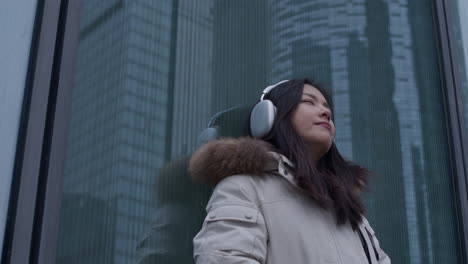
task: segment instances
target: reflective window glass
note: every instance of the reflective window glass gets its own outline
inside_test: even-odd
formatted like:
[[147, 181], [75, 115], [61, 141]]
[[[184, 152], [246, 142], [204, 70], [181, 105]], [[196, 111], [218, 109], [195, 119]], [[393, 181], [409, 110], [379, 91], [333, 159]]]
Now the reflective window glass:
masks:
[[264, 87], [283, 79], [309, 77], [323, 84], [333, 96], [337, 135], [336, 144], [345, 157], [369, 168], [374, 174], [365, 199], [368, 217], [384, 249], [395, 263], [461, 263], [452, 177], [449, 161], [448, 138], [432, 9], [432, 1], [388, 0], [278, 0], [262, 1], [240, 0], [159, 1], [83, 0], [70, 125], [67, 146], [57, 263], [192, 263], [192, 239], [200, 228], [205, 216], [205, 206], [210, 195], [210, 187], [192, 182], [187, 173], [187, 163], [192, 152], [216, 133], [220, 136], [239, 136], [243, 128], [243, 121], [251, 105], [258, 100]]
[[449, 15], [452, 22], [449, 26], [453, 37], [452, 46], [454, 65], [454, 70], [456, 73], [460, 94], [458, 95], [463, 103], [462, 104], [461, 108], [464, 113], [464, 123], [467, 132], [468, 130], [468, 1], [460, 0], [449, 1]]

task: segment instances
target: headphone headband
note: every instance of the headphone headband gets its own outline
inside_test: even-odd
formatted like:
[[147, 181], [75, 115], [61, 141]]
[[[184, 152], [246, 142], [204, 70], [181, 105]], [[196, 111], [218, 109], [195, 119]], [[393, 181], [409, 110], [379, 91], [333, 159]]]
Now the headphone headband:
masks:
[[267, 94], [276, 87], [281, 84], [290, 80], [283, 80], [277, 83], [266, 87], [263, 91], [261, 96], [260, 101], [261, 101], [265, 100], [263, 99], [266, 94]]

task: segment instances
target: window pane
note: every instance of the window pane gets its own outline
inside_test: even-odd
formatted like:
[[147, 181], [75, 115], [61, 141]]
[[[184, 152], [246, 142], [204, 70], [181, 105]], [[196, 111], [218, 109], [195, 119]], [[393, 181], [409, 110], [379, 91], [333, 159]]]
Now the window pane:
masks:
[[450, 15], [454, 23], [450, 25], [449, 31], [451, 29], [454, 37], [452, 45], [452, 51], [454, 54], [453, 58], [455, 63], [454, 70], [457, 71], [457, 76], [459, 77], [458, 84], [460, 88], [463, 105], [465, 126], [468, 132], [468, 2], [461, 0], [452, 0], [449, 5]]
[[241, 134], [244, 118], [251, 104], [258, 100], [264, 87], [276, 81], [298, 77], [311, 77], [326, 86], [333, 96], [338, 148], [346, 157], [371, 169], [375, 174], [365, 199], [370, 220], [384, 249], [395, 263], [461, 263], [451, 174], [440, 76], [430, 0], [412, 1], [359, 0], [355, 1], [303, 0], [252, 1], [248, 0], [151, 1], [147, 0], [121, 1], [98, 1], [84, 0], [73, 94], [71, 123], [66, 159], [58, 256], [58, 263], [192, 263], [192, 238], [200, 228], [205, 214], [204, 208], [210, 195], [209, 187], [192, 183], [186, 171], [190, 154], [214, 133], [206, 127], [218, 127], [221, 136], [237, 136]]

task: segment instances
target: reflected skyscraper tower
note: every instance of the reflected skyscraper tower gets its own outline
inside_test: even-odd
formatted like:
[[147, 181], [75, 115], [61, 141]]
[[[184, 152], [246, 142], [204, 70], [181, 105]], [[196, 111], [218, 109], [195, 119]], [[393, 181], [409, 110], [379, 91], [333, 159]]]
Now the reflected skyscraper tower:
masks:
[[[409, 20], [408, 9], [409, 1], [369, 1], [367, 6], [369, 19], [368, 26], [369, 38], [375, 36], [381, 40], [388, 39], [388, 49], [391, 49], [391, 63], [394, 73], [394, 91], [392, 95], [393, 104], [397, 112], [399, 126], [401, 161], [403, 173], [404, 199], [407, 222], [408, 242], [410, 263], [433, 263], [432, 257], [424, 258], [423, 252], [432, 255], [432, 236], [429, 228], [423, 231], [419, 227], [429, 223], [428, 218], [431, 213], [428, 206], [427, 195], [422, 192], [417, 192], [418, 188], [423, 187], [417, 184], [426, 176], [423, 137], [420, 100], [420, 95], [418, 85], [415, 72], [412, 29], [417, 30]], [[388, 16], [388, 37], [382, 36], [382, 27], [377, 26]], [[374, 65], [379, 65], [378, 52], [370, 53], [370, 57], [374, 56]], [[375, 10], [382, 10], [380, 17], [376, 14]], [[392, 173], [388, 172], [384, 177], [392, 177]], [[383, 82], [376, 80], [375, 85]], [[376, 47], [382, 42], [376, 42]], [[423, 238], [427, 238], [423, 245]], [[388, 10], [384, 14], [383, 10]]]
[[[164, 163], [165, 129], [167, 112], [170, 41], [170, 30], [165, 28], [171, 24], [172, 7], [170, 3], [156, 3], [145, 1], [83, 1], [82, 8], [81, 27], [73, 94], [72, 112], [70, 124], [64, 183], [64, 196], [74, 195], [100, 201], [108, 209], [93, 211], [95, 220], [102, 224], [108, 223], [115, 228], [107, 233], [113, 235], [105, 238], [96, 237], [107, 249], [105, 259], [113, 263], [134, 263], [136, 243], [139, 235], [143, 233], [150, 224], [151, 199], [152, 185], [155, 172]], [[82, 225], [90, 221], [79, 221], [79, 218], [87, 218], [88, 211], [77, 215], [78, 220], [75, 228], [84, 230], [91, 227]], [[92, 259], [92, 255], [82, 254], [78, 256], [65, 256], [77, 259]], [[59, 247], [59, 252], [73, 252], [68, 250]], [[61, 241], [59, 245], [75, 245]], [[112, 210], [115, 218], [108, 214]], [[68, 239], [67, 235], [61, 238]]]
[[[424, 263], [422, 251], [431, 252], [430, 238], [427, 245], [421, 245], [421, 239], [430, 235], [429, 229], [421, 231], [419, 222], [425, 222], [431, 210], [426, 206], [427, 194], [417, 192], [417, 177], [425, 173], [424, 155], [418, 85], [415, 80], [411, 33], [407, 1], [400, 2], [382, 0], [372, 1], [357, 0], [353, 1], [270, 1], [272, 10], [271, 38], [272, 48], [270, 78], [278, 80], [301, 75], [311, 75], [323, 82], [331, 80], [337, 135], [337, 143], [342, 153], [347, 157], [368, 167], [378, 175], [371, 186], [373, 195], [367, 199], [371, 220], [377, 218], [373, 213], [385, 210], [386, 220], [380, 219], [374, 223], [377, 230], [400, 234], [395, 241], [390, 241], [385, 234], [380, 234], [379, 238], [395, 263]], [[303, 54], [302, 59], [294, 54], [301, 42], [308, 43], [310, 50]], [[329, 55], [313, 56], [315, 50], [317, 54], [329, 51]], [[328, 77], [323, 68], [330, 69]], [[388, 192], [388, 186], [392, 186], [393, 192]], [[389, 193], [383, 196], [378, 193]]]
[[[336, 139], [341, 151], [346, 157], [351, 158], [353, 145], [351, 131], [348, 67], [347, 52], [350, 32], [356, 32], [360, 38], [364, 40], [365, 16], [364, 0], [350, 2], [346, 1], [333, 1], [319, 0], [313, 1], [291, 0], [275, 1], [271, 0], [270, 4], [271, 12], [271, 49], [269, 78], [273, 81], [295, 77], [309, 76], [315, 79], [329, 88], [333, 96], [336, 128], [339, 132]], [[305, 52], [300, 55], [299, 50]]]
[[[458, 231], [451, 223], [455, 221], [450, 214], [442, 213], [448, 210], [455, 211], [451, 185], [450, 167], [441, 165], [450, 163], [444, 150], [448, 145], [446, 128], [435, 120], [444, 120], [444, 105], [433, 98], [443, 98], [442, 89], [437, 89], [441, 82], [440, 78], [439, 67], [436, 63], [438, 54], [434, 52], [437, 48], [435, 41], [425, 41], [429, 39], [436, 39], [433, 21], [427, 16], [420, 14], [430, 14], [432, 10], [432, 2], [428, 0], [422, 1], [408, 1], [408, 16], [411, 32], [414, 74], [420, 100], [420, 111], [425, 114], [421, 115], [421, 122], [423, 149], [416, 146], [411, 148], [415, 174], [415, 184], [416, 194], [421, 204], [418, 208], [419, 230], [422, 251], [421, 255], [422, 263], [457, 263], [459, 257], [450, 250], [457, 247], [453, 240], [445, 239], [449, 237], [457, 237]], [[421, 156], [428, 160], [437, 162], [420, 163]], [[440, 226], [444, 226], [443, 230], [439, 229]]]
[[[432, 29], [421, 30], [421, 25], [430, 25], [432, 21], [420, 21], [417, 10], [425, 8], [415, 1], [366, 0], [338, 1], [319, 0], [221, 1], [109, 1], [84, 1], [67, 156], [64, 187], [64, 205], [84, 213], [64, 221], [79, 230], [96, 223], [95, 229], [106, 225], [92, 246], [105, 249], [99, 253], [99, 260], [115, 263], [134, 263], [136, 243], [154, 219], [152, 214], [154, 178], [167, 161], [189, 153], [197, 144], [197, 136], [214, 113], [236, 105], [254, 103], [265, 85], [283, 79], [306, 76], [315, 78], [332, 92], [333, 97], [338, 146], [345, 156], [368, 167], [377, 174], [368, 199], [369, 217], [377, 231], [384, 248], [395, 263], [438, 263], [451, 258], [433, 250], [441, 235], [430, 223], [429, 216], [442, 226], [445, 218], [430, 214], [446, 205], [431, 198], [437, 191], [427, 189], [427, 181], [434, 181], [448, 187], [447, 179], [436, 179], [436, 175], [447, 169], [423, 161], [447, 158], [437, 154], [444, 142], [431, 145], [432, 135], [423, 134], [423, 130], [443, 132], [430, 117], [422, 120], [421, 111], [438, 106], [430, 101], [438, 95], [430, 94], [433, 89], [425, 89], [438, 80], [435, 58], [426, 56], [436, 48], [414, 50], [425, 45], [416, 42], [429, 37], [421, 35]], [[84, 247], [71, 250], [74, 242], [60, 243], [70, 248], [58, 248], [64, 261], [84, 254], [83, 263], [94, 253]], [[60, 239], [72, 239], [62, 233]], [[442, 115], [433, 120], [445, 120]], [[436, 73], [425, 77], [426, 72]]]
[[[369, 210], [369, 217], [373, 222], [376, 229], [398, 234], [395, 239], [391, 240], [386, 236], [381, 234], [379, 238], [387, 253], [392, 257], [392, 261], [398, 263], [407, 263], [411, 249], [409, 244], [418, 244], [408, 233], [408, 225], [411, 219], [407, 216], [407, 193], [405, 193], [405, 177], [412, 176], [403, 174], [402, 147], [404, 139], [401, 134], [401, 129], [397, 109], [399, 102], [394, 100], [396, 74], [392, 62], [394, 51], [392, 44], [390, 32], [390, 21], [387, 4], [381, 1], [368, 1], [365, 6], [367, 11], [366, 20], [365, 41], [361, 41], [355, 34], [350, 34], [350, 44], [348, 49], [351, 108], [353, 144], [353, 159], [357, 162], [364, 164], [375, 173], [376, 178], [372, 180], [370, 189], [374, 194], [367, 199]], [[392, 191], [384, 195], [376, 195], [387, 190], [391, 185]], [[377, 214], [382, 215], [383, 210], [386, 217], [378, 219]], [[415, 192], [408, 194], [413, 196]]]
[[330, 90], [332, 82], [330, 48], [328, 45], [315, 45], [313, 40], [305, 38], [306, 39], [300, 39], [292, 43], [292, 74], [293, 78], [301, 78], [305, 77], [314, 78], [324, 86], [324, 88]]
[[171, 117], [167, 124], [169, 137], [166, 143], [171, 150], [166, 156], [168, 160], [189, 154], [197, 147], [199, 131], [205, 129], [212, 114], [212, 108], [211, 103], [214, 91], [212, 83], [213, 67], [213, 0], [201, 0], [199, 1], [172, 1], [173, 3], [178, 2], [177, 21], [172, 20], [176, 25], [176, 36], [172, 38], [174, 59], [172, 76], [174, 85], [171, 98], [173, 107]]
[[213, 41], [213, 80], [212, 109], [213, 113], [235, 106], [252, 104], [259, 99], [262, 90], [267, 84], [267, 70], [269, 43], [269, 38], [267, 25], [269, 20], [267, 15], [268, 5], [267, 1], [235, 0], [237, 1], [215, 1], [213, 11], [214, 16]]

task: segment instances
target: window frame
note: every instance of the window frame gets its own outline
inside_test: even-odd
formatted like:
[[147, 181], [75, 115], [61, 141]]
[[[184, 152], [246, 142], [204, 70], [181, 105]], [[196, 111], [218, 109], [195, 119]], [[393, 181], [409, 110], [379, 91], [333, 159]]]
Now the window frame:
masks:
[[15, 160], [2, 257], [1, 263], [49, 263], [56, 258], [55, 253], [57, 243], [64, 162], [64, 158], [71, 98], [73, 73], [78, 42], [79, 28], [80, 0], [39, 0], [37, 4], [28, 67]]
[[440, 67], [444, 99], [443, 99], [446, 112], [447, 128], [449, 137], [450, 159], [454, 184], [455, 182], [454, 191], [456, 196], [458, 228], [461, 234], [462, 239], [460, 247], [462, 257], [465, 263], [468, 259], [468, 246], [467, 242], [468, 236], [468, 189], [467, 185], [468, 147], [468, 132], [464, 123], [463, 108], [461, 85], [461, 77], [458, 71], [454, 71], [455, 62], [453, 41], [454, 37], [453, 32], [449, 27], [453, 24], [455, 15], [450, 12], [457, 3], [453, 1], [438, 0], [434, 0], [435, 16], [435, 25], [437, 29]]

